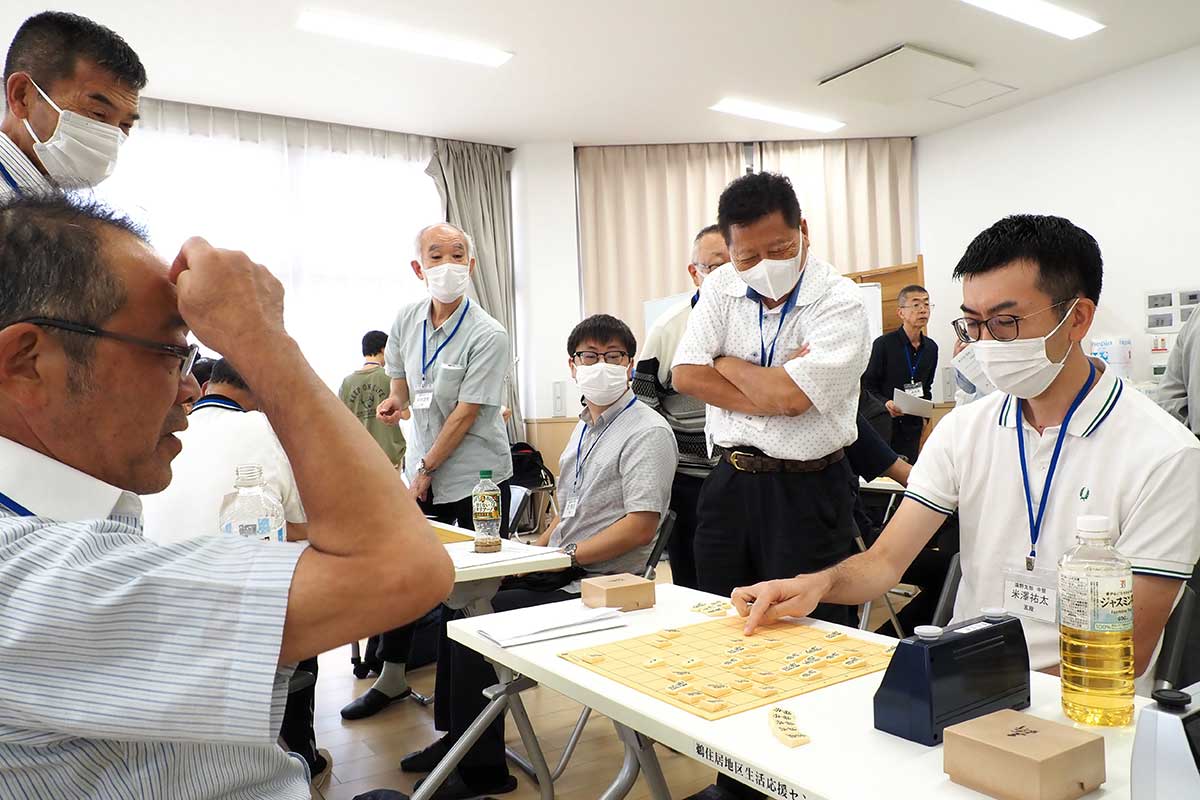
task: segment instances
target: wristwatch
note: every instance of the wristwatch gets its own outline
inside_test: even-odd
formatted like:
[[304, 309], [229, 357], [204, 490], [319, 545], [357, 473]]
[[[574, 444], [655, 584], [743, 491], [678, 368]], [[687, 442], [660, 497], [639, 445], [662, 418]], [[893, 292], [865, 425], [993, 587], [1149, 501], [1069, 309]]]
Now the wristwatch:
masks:
[[419, 475], [424, 475], [431, 476], [436, 470], [427, 468], [424, 457], [418, 462], [417, 473]]
[[578, 568], [581, 566], [576, 558], [577, 543], [572, 542], [563, 547], [563, 552], [569, 556], [570, 560], [570, 564], [572, 568]]

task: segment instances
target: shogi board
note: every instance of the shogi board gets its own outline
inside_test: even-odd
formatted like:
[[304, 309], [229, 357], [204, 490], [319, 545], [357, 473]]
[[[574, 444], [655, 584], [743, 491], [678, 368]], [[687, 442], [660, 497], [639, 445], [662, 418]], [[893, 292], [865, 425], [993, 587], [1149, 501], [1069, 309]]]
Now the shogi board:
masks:
[[474, 541], [472, 536], [447, 527], [435, 521], [430, 521], [431, 526], [433, 527], [438, 538], [442, 544], [448, 544], [467, 541]]
[[[895, 648], [871, 642], [846, 633], [835, 642], [824, 639], [829, 631], [801, 623], [782, 622], [758, 628], [749, 638], [742, 633], [744, 619], [733, 616], [669, 630], [670, 638], [659, 632], [560, 654], [564, 658], [634, 689], [709, 720], [716, 720], [885, 669]], [[714, 699], [725, 704], [724, 708], [709, 711], [695, 695], [685, 700], [682, 695], [689, 691], [701, 691], [712, 683], [723, 684], [730, 691]], [[774, 688], [776, 693], [761, 697], [753, 692], [762, 685]], [[732, 666], [725, 666], [729, 660], [740, 656], [751, 665], [740, 660]], [[700, 659], [701, 666], [684, 665], [688, 659]], [[849, 658], [856, 658], [855, 667], [845, 666]], [[651, 659], [661, 660], [654, 667], [646, 666]], [[682, 681], [690, 685], [682, 691], [677, 686]], [[821, 648], [820, 652], [805, 654], [810, 648]], [[685, 669], [690, 675], [678, 674]]]

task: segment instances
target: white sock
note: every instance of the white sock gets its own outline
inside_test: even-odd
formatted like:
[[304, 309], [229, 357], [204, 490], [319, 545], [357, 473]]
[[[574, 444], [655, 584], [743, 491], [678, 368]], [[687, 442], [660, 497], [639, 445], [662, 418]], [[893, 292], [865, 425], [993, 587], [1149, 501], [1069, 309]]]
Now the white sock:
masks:
[[406, 676], [406, 663], [384, 662], [380, 676], [376, 681], [373, 688], [392, 698], [399, 696], [409, 688]]

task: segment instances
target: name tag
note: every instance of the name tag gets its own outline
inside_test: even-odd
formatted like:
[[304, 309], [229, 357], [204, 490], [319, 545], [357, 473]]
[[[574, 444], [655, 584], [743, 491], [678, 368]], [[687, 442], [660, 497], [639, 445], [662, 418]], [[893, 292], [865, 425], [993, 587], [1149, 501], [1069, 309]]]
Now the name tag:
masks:
[[920, 398], [924, 398], [924, 387], [922, 383], [918, 382], [909, 383], [904, 386], [904, 392], [912, 396]]
[[419, 410], [426, 410], [431, 407], [433, 399], [433, 391], [430, 389], [418, 389], [415, 393], [412, 400], [412, 408]]
[[1054, 570], [1042, 569], [1029, 570], [1008, 568], [1004, 573], [1004, 607], [1010, 614], [1043, 623], [1057, 624], [1057, 605], [1058, 595], [1057, 574]]
[[560, 515], [561, 519], [569, 519], [574, 517], [578, 508], [578, 498], [572, 498], [568, 499]]

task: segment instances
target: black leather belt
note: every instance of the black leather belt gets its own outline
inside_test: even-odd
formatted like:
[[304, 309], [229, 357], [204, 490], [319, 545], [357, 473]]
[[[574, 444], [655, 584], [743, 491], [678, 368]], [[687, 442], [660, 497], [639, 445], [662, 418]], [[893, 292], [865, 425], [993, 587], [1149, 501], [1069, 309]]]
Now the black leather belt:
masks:
[[714, 450], [722, 460], [728, 463], [739, 471], [753, 473], [787, 472], [792, 473], [817, 472], [841, 461], [845, 455], [844, 450], [840, 448], [827, 456], [813, 460], [790, 460], [773, 458], [760, 453], [715, 446]]

